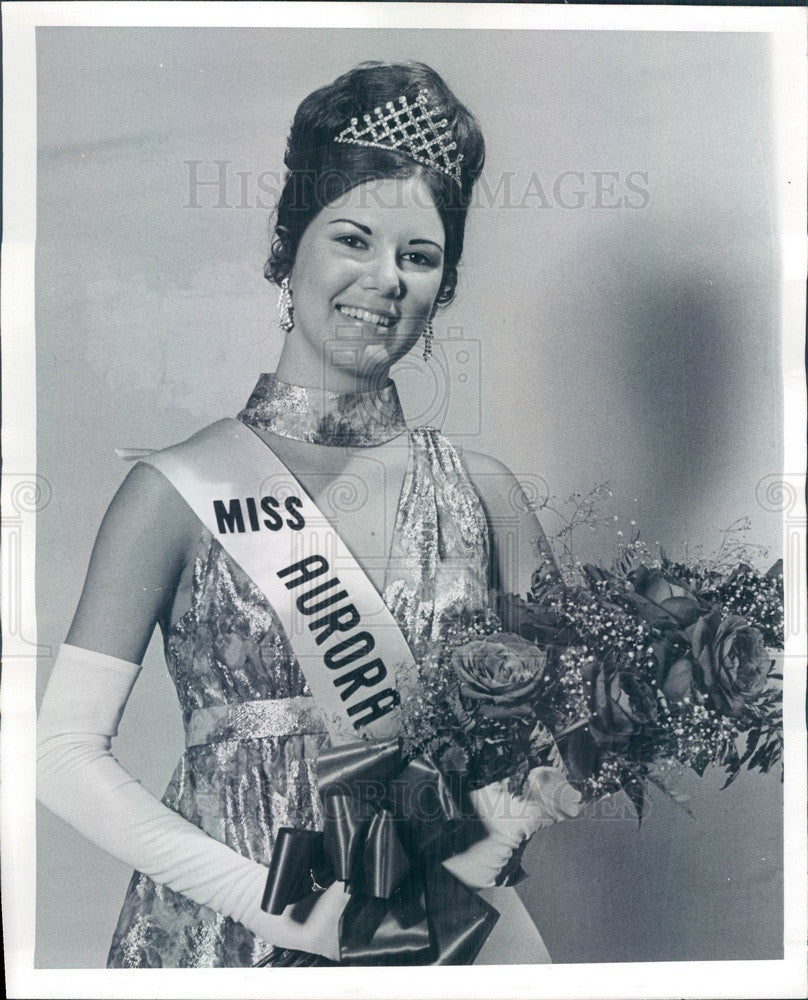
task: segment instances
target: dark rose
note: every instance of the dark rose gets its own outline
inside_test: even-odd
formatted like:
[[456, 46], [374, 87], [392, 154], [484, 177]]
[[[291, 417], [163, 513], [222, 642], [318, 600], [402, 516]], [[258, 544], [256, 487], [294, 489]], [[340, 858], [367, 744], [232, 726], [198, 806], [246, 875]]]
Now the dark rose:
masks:
[[677, 657], [668, 667], [662, 689], [665, 696], [671, 704], [680, 704], [684, 702], [692, 702], [698, 699], [698, 687], [694, 671], [694, 665], [690, 657]]
[[686, 701], [693, 702], [700, 700], [697, 669], [694, 664], [688, 648], [682, 644], [687, 643], [687, 634], [678, 633], [679, 642], [671, 644], [659, 641], [654, 643], [654, 651], [659, 667], [659, 681], [664, 695], [671, 704], [680, 704]]
[[526, 716], [533, 714], [528, 703], [541, 681], [547, 662], [547, 654], [536, 646], [517, 635], [509, 633], [498, 633], [470, 641], [452, 650], [451, 663], [460, 682], [461, 695], [480, 703], [483, 714], [498, 717]]
[[635, 573], [633, 580], [634, 591], [643, 598], [659, 606], [683, 627], [691, 626], [708, 609], [692, 592], [688, 587], [672, 579], [657, 569], [649, 569], [642, 565]]
[[649, 599], [661, 604], [666, 600], [685, 596], [690, 593], [688, 588], [667, 577], [658, 569], [648, 569], [643, 566], [637, 571], [634, 583], [634, 587], [637, 592]]
[[593, 738], [601, 745], [624, 743], [645, 725], [657, 718], [656, 700], [651, 688], [630, 672], [621, 670], [615, 657], [607, 657], [601, 661], [596, 661], [586, 665], [583, 670], [584, 679], [589, 685], [589, 703], [592, 716], [589, 726]]
[[721, 611], [717, 609], [698, 620], [693, 627], [691, 641], [694, 656], [703, 674], [704, 684], [713, 705], [722, 714], [734, 717], [740, 716], [747, 702], [765, 688], [768, 665], [767, 653], [760, 631], [750, 626], [744, 618], [733, 614], [723, 617]]

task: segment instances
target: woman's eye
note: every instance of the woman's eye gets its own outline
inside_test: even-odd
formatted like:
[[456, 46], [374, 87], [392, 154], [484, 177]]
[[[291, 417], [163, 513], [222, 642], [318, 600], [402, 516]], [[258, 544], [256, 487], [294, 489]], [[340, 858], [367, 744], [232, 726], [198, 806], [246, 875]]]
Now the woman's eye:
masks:
[[410, 261], [418, 266], [436, 266], [437, 262], [430, 256], [426, 254], [418, 252], [411, 252], [404, 255], [405, 259], [409, 259]]
[[336, 241], [351, 248], [359, 248], [366, 245], [363, 239], [353, 234], [347, 234], [336, 237]]

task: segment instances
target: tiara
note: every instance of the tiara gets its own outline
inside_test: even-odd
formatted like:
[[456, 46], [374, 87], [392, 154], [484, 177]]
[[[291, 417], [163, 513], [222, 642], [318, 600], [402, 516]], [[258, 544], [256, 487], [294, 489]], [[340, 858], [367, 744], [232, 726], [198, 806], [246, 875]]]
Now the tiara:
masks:
[[464, 155], [454, 152], [457, 144], [451, 138], [446, 117], [435, 120], [436, 110], [429, 107], [430, 94], [423, 88], [418, 93], [414, 103], [410, 104], [404, 94], [395, 101], [388, 101], [383, 108], [379, 106], [374, 109], [373, 116], [366, 114], [362, 117], [366, 126], [360, 129], [357, 117], [351, 118], [350, 124], [334, 138], [335, 142], [359, 145], [400, 151], [417, 162], [434, 168], [449, 176], [461, 188], [460, 164]]

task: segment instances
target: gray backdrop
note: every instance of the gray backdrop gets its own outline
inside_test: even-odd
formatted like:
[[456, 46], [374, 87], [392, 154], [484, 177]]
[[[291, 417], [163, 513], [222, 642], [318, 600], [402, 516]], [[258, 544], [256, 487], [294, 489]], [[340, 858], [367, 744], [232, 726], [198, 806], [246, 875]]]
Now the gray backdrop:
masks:
[[[273, 370], [281, 345], [275, 318], [275, 291], [262, 279], [269, 209], [278, 190], [285, 136], [296, 105], [306, 94], [363, 59], [416, 58], [435, 67], [481, 121], [489, 154], [469, 226], [457, 300], [437, 321], [434, 363], [405, 358], [395, 374], [409, 422], [440, 425], [453, 441], [503, 459], [534, 495], [568, 493], [611, 481], [613, 532], [587, 534], [579, 551], [587, 558], [609, 558], [616, 534], [635, 520], [644, 538], [682, 556], [715, 549], [723, 529], [740, 516], [751, 517], [751, 538], [777, 554], [781, 522], [755, 502], [757, 482], [781, 469], [781, 405], [768, 39], [756, 34], [87, 28], [37, 30], [39, 167], [37, 277], [38, 471], [52, 486], [53, 500], [38, 516], [37, 579], [41, 691], [73, 614], [99, 520], [126, 469], [113, 453], [116, 446], [163, 447], [240, 408], [260, 371]], [[777, 958], [782, 954], [781, 791], [778, 777], [744, 776], [722, 794], [717, 774], [684, 778], [694, 818], [655, 794], [641, 829], [618, 799], [588, 821], [562, 824], [535, 837], [525, 857], [531, 877], [519, 888], [556, 961]], [[38, 829], [37, 966], [102, 966], [130, 872], [41, 809]], [[157, 637], [149, 651], [115, 745], [120, 760], [160, 795], [182, 750], [182, 724]]]

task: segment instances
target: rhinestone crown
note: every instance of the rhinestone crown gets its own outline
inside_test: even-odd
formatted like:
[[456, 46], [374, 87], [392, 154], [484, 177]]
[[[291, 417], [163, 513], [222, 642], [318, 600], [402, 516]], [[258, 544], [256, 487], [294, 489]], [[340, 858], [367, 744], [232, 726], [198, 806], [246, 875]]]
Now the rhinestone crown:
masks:
[[461, 183], [460, 164], [464, 155], [454, 152], [457, 143], [452, 140], [446, 117], [436, 120], [437, 110], [429, 106], [430, 94], [422, 88], [411, 105], [405, 95], [374, 109], [373, 115], [367, 113], [363, 117], [365, 126], [361, 127], [357, 117], [351, 118], [350, 124], [333, 138], [335, 142], [397, 150], [422, 164], [433, 167], [447, 175], [460, 187]]

